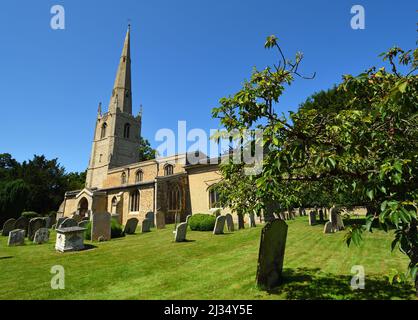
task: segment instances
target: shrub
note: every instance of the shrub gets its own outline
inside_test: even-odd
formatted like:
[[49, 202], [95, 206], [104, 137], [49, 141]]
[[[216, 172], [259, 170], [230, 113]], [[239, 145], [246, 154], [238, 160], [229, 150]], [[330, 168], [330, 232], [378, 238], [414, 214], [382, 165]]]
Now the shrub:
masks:
[[24, 217], [25, 217], [30, 220], [31, 219], [38, 217], [39, 217], [41, 216], [37, 213], [32, 211], [27, 211], [29, 212], [24, 212], [20, 215]]
[[85, 238], [85, 240], [91, 240], [91, 222], [89, 221], [86, 225], [86, 227], [85, 225], [86, 230], [84, 234]]
[[212, 231], [214, 228], [216, 220], [215, 216], [207, 214], [193, 214], [189, 219], [189, 225], [192, 231]]
[[117, 238], [124, 237], [125, 235], [123, 230], [123, 226], [115, 219], [111, 219], [111, 238]]

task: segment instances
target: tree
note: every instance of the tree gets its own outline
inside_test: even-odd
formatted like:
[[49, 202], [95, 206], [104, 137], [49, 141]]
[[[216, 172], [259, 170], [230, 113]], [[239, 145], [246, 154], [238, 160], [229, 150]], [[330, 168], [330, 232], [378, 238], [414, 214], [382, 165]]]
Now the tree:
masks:
[[5, 182], [0, 183], [0, 225], [2, 226], [4, 222], [11, 218], [17, 219], [20, 215], [26, 208], [27, 204], [27, 196], [29, 193], [29, 188], [23, 180], [19, 179], [20, 180], [16, 180]]
[[86, 177], [87, 171], [83, 171], [85, 172], [73, 172], [66, 174], [66, 189], [67, 191], [72, 190], [79, 190], [84, 189], [86, 181]]
[[[395, 238], [391, 249], [397, 247], [410, 258], [409, 271], [413, 278], [418, 292], [417, 266], [418, 262], [418, 240], [417, 227], [418, 175], [418, 78], [416, 74], [418, 63], [418, 49], [405, 51], [395, 47], [381, 56], [389, 63], [391, 70], [371, 68], [357, 77], [346, 75], [338, 87], [317, 94], [300, 106], [299, 110], [286, 116], [275, 111], [286, 85], [291, 85], [295, 77], [305, 78], [297, 71], [303, 55], [297, 54], [294, 62], [286, 60], [275, 36], [267, 38], [265, 48], [277, 48], [280, 58], [279, 65], [260, 71], [254, 71], [249, 82], [245, 83], [240, 91], [234, 95], [220, 100], [220, 106], [213, 109], [213, 116], [220, 119], [221, 123], [228, 131], [237, 130], [241, 132], [255, 127], [264, 131], [262, 144], [264, 152], [262, 173], [251, 176], [242, 175], [244, 164], [236, 164], [230, 161], [221, 165], [223, 180], [218, 188], [226, 204], [245, 203], [247, 209], [255, 211], [266, 208], [270, 202], [279, 202], [283, 206], [306, 204], [308, 192], [314, 191], [321, 196], [323, 204], [346, 204], [348, 198], [369, 208], [366, 225], [357, 225], [350, 229], [346, 237], [347, 243], [360, 243], [362, 232], [372, 230], [373, 222], [378, 220], [383, 229], [395, 228]], [[253, 189], [253, 200], [247, 202], [248, 194], [232, 191], [232, 185], [238, 190]]]
[[157, 151], [152, 148], [151, 148], [150, 144], [148, 140], [141, 137], [140, 138], [139, 157], [139, 161], [145, 161], [155, 159], [157, 154]]

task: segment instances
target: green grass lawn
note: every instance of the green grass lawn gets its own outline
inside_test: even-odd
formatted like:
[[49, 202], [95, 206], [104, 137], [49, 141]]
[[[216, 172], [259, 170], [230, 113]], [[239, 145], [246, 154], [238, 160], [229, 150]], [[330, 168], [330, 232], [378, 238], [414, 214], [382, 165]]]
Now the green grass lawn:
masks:
[[[391, 286], [386, 277], [394, 270], [405, 271], [408, 261], [400, 252], [390, 252], [391, 234], [377, 232], [366, 236], [364, 246], [347, 248], [343, 240], [344, 232], [326, 235], [322, 233], [323, 226], [308, 227], [307, 217], [288, 222], [289, 227], [284, 267], [284, 284], [271, 292], [260, 291], [254, 286], [261, 226], [215, 237], [211, 232], [188, 232], [187, 237], [190, 241], [183, 243], [173, 243], [173, 225], [164, 230], [154, 230], [150, 233], [133, 235], [103, 243], [94, 243], [90, 249], [81, 252], [61, 254], [54, 251], [55, 233], [51, 234], [50, 244], [36, 245], [28, 243], [22, 247], [7, 247], [7, 237], [0, 237], [0, 299], [215, 299], [414, 299], [414, 291], [411, 285]], [[366, 289], [353, 291], [350, 287], [352, 265], [363, 265], [366, 273]], [[65, 290], [52, 290], [50, 284], [52, 276], [50, 270], [53, 265], [62, 265], [65, 269]]]

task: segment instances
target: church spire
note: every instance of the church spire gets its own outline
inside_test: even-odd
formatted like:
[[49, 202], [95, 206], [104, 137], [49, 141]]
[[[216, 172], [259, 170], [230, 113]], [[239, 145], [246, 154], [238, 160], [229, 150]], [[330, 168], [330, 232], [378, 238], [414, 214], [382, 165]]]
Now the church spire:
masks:
[[130, 45], [130, 35], [131, 27], [129, 24], [126, 36], [115, 81], [109, 106], [109, 111], [113, 113], [119, 111], [116, 109], [120, 109], [120, 111], [127, 113], [132, 114], [132, 103], [131, 80], [131, 68]]

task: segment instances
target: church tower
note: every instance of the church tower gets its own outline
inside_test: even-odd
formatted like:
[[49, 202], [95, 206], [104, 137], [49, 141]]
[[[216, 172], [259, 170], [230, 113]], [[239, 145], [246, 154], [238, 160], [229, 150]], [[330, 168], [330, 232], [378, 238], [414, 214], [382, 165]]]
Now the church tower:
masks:
[[137, 116], [133, 116], [132, 111], [131, 70], [130, 39], [130, 27], [129, 25], [125, 40], [107, 113], [102, 114], [101, 105], [99, 105], [89, 166], [87, 173], [86, 184], [86, 188], [102, 188], [109, 169], [120, 167], [134, 163], [139, 162], [139, 150], [141, 130], [142, 116], [141, 111]]

